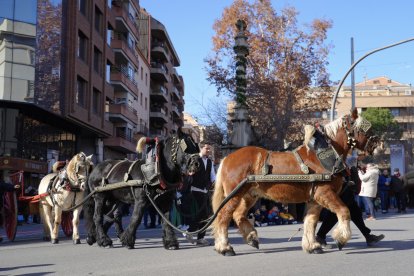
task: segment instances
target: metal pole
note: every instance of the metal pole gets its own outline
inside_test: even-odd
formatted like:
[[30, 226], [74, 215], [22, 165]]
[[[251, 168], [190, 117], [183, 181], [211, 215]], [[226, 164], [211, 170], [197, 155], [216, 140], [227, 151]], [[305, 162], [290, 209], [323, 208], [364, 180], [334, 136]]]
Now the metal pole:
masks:
[[332, 101], [330, 113], [330, 120], [333, 121], [334, 119], [334, 114], [335, 106], [337, 98], [339, 91], [343, 84], [345, 80], [354, 67], [361, 61], [370, 55], [376, 52], [386, 49], [405, 43], [412, 41], [414, 41], [414, 38], [409, 38], [411, 39], [404, 40], [387, 46], [380, 48], [374, 50], [366, 54], [362, 57], [355, 63], [350, 68], [340, 82], [337, 88]]
[[[352, 102], [351, 107], [352, 105], [352, 111], [355, 107], [355, 74], [354, 69], [352, 69], [351, 74], [351, 92]], [[351, 39], [351, 66], [354, 62], [354, 41], [352, 36]]]

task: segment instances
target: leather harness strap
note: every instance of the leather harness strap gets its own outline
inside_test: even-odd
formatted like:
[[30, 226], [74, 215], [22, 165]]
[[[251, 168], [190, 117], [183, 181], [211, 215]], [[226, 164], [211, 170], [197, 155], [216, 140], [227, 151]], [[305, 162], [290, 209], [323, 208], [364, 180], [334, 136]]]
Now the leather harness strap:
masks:
[[305, 165], [302, 159], [298, 153], [297, 154], [297, 149], [294, 149], [292, 152], [300, 166], [302, 172], [306, 174], [309, 174], [309, 170], [308, 166]]

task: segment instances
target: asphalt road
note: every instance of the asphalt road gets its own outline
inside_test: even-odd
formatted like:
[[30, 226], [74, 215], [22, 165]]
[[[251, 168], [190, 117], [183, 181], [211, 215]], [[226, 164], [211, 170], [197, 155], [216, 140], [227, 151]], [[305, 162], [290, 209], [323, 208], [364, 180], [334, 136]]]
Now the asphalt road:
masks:
[[[230, 241], [238, 255], [231, 257], [225, 257], [218, 254], [211, 247], [196, 247], [190, 244], [179, 234], [180, 250], [170, 251], [164, 249], [161, 240], [161, 229], [139, 229], [135, 249], [129, 250], [120, 246], [113, 233], [114, 248], [106, 249], [87, 245], [83, 239], [81, 245], [73, 245], [71, 240], [60, 233], [60, 243], [56, 245], [41, 240], [42, 234], [41, 225], [34, 224], [19, 226], [15, 242], [4, 241], [0, 245], [0, 275], [136, 275], [319, 275], [414, 275], [412, 265], [414, 253], [414, 210], [408, 210], [408, 214], [399, 214], [391, 213], [384, 215], [378, 215], [377, 221], [366, 221], [367, 226], [376, 234], [384, 233], [385, 239], [373, 247], [367, 247], [361, 234], [352, 223], [352, 239], [341, 252], [336, 249], [326, 250], [324, 254], [314, 255], [304, 253], [301, 248], [301, 231], [288, 242], [289, 237], [295, 234], [302, 224], [261, 227], [257, 228], [260, 238], [260, 249], [257, 250], [245, 244], [235, 228], [230, 229]], [[5, 229], [0, 229], [3, 236]], [[211, 236], [207, 235], [208, 239], [212, 241]]]

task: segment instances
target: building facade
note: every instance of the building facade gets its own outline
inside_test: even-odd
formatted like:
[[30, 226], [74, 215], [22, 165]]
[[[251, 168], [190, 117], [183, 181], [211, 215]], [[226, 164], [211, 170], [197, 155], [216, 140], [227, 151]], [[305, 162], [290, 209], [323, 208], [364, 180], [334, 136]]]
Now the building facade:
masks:
[[[135, 148], [138, 138], [151, 134], [168, 135], [182, 125], [182, 117], [184, 88], [182, 76], [178, 75], [176, 68], [180, 62], [164, 26], [140, 7], [139, 0], [9, 0], [2, 2], [0, 12], [0, 169], [4, 177], [16, 171], [25, 171], [25, 181], [37, 183], [43, 175], [49, 172], [54, 161], [70, 159], [76, 152], [82, 151], [93, 155], [95, 164], [107, 159], [136, 158]], [[165, 110], [165, 122], [159, 126], [157, 109], [151, 108], [159, 105]], [[151, 68], [160, 64], [166, 67], [165, 81], [159, 81], [158, 67]], [[167, 89], [166, 100], [158, 96], [160, 89], [152, 89], [158, 85]], [[164, 58], [161, 47], [154, 46], [160, 41], [165, 44]]]
[[[403, 130], [402, 140], [413, 139], [414, 137], [414, 88], [409, 84], [403, 84], [384, 76], [366, 80], [355, 85], [355, 104], [360, 113], [370, 107], [381, 108], [385, 108], [389, 109], [400, 126]], [[352, 103], [352, 95], [350, 86], [346, 86], [338, 93], [338, 101], [336, 107], [336, 113], [340, 116], [349, 113]]]

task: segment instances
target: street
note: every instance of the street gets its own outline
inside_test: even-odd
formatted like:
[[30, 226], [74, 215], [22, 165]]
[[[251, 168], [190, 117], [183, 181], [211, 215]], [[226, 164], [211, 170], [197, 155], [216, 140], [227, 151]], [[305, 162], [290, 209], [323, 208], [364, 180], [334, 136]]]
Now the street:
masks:
[[[161, 238], [162, 229], [138, 229], [135, 249], [130, 250], [121, 247], [112, 230], [111, 235], [114, 241], [114, 248], [104, 249], [97, 246], [90, 246], [85, 243], [85, 230], [81, 227], [82, 245], [75, 245], [60, 232], [60, 243], [56, 245], [42, 241], [42, 225], [32, 224], [19, 226], [15, 242], [10, 242], [6, 239], [0, 245], [0, 275], [45, 275], [49, 274], [68, 275], [306, 275], [412, 275], [412, 261], [411, 257], [414, 253], [414, 231], [413, 227], [414, 215], [413, 210], [409, 209], [407, 214], [397, 214], [392, 211], [388, 214], [378, 214], [377, 221], [366, 221], [367, 226], [372, 229], [373, 234], [385, 234], [385, 239], [373, 247], [367, 247], [364, 238], [352, 223], [352, 239], [342, 251], [331, 249], [320, 255], [311, 255], [303, 252], [301, 248], [301, 232], [294, 235], [303, 224], [261, 227], [257, 228], [260, 239], [260, 249], [257, 250], [245, 244], [235, 228], [230, 229], [230, 241], [237, 255], [233, 257], [224, 257], [218, 254], [211, 247], [196, 247], [190, 244], [179, 233], [180, 250], [168, 251], [163, 248]], [[207, 235], [208, 240], [212, 241], [211, 235]], [[333, 242], [328, 236], [328, 243]], [[4, 237], [4, 228], [1, 232]], [[292, 236], [291, 242], [287, 240]]]

